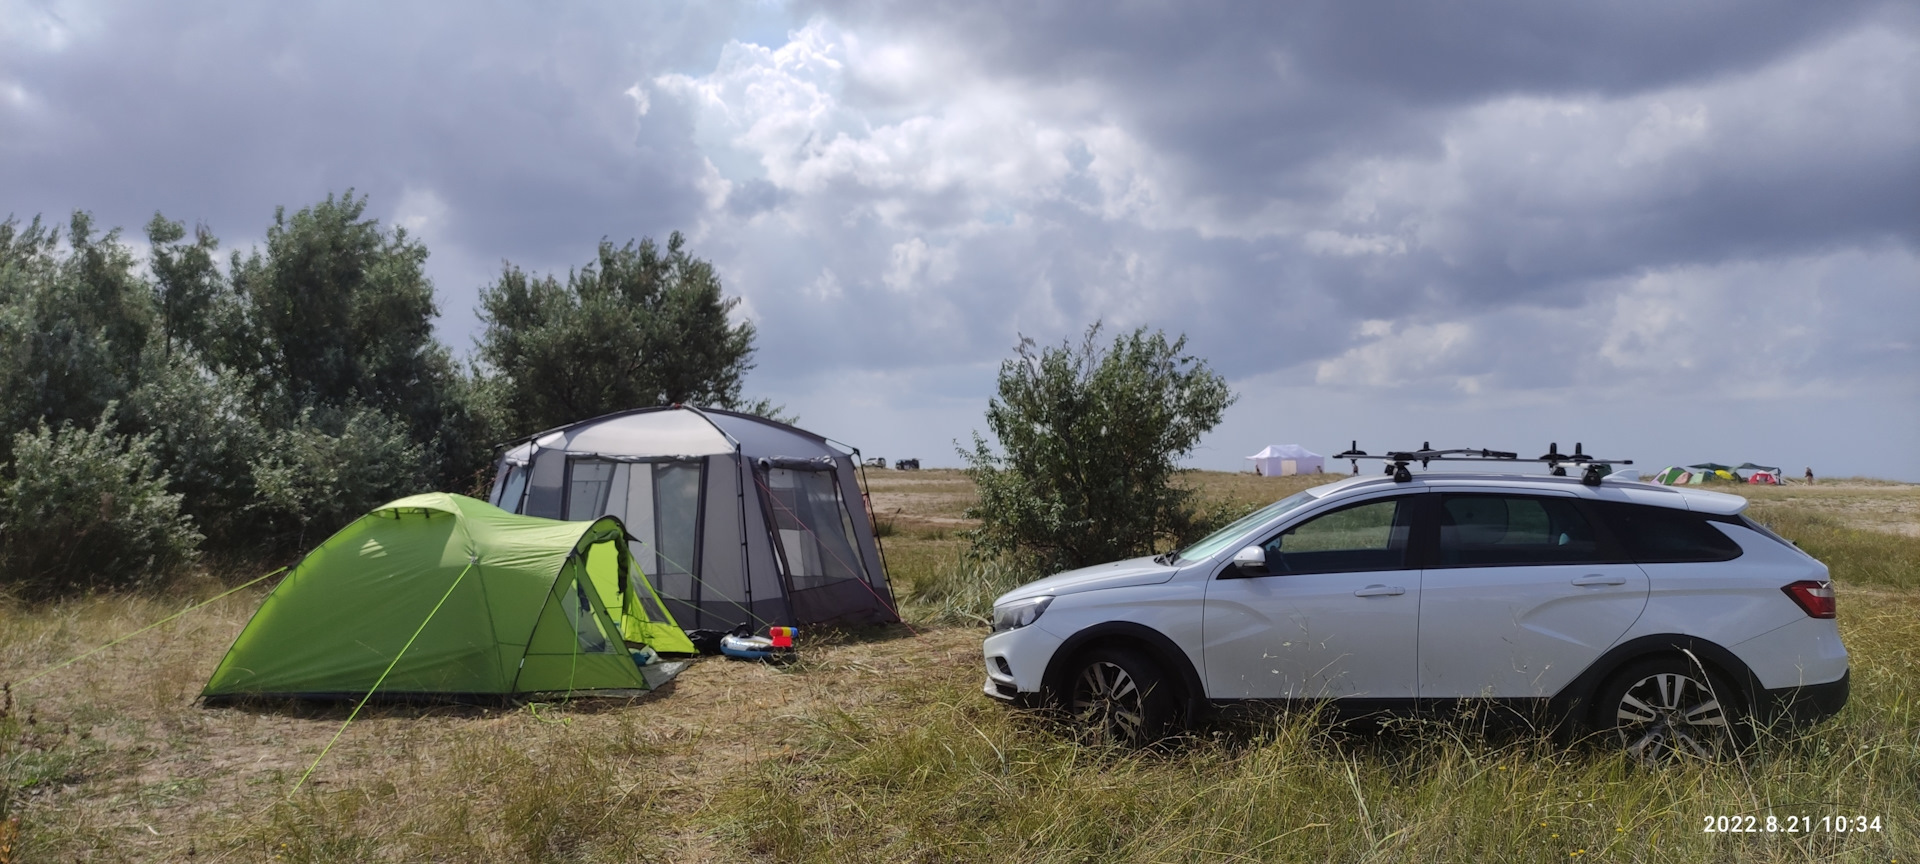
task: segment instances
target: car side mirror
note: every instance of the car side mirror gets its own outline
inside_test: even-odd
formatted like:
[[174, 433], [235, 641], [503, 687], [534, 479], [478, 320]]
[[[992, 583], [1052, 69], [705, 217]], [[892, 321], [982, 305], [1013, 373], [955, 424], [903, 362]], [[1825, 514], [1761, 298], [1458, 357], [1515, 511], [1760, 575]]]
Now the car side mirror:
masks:
[[1267, 572], [1266, 551], [1262, 546], [1255, 545], [1242, 548], [1233, 556], [1232, 565], [1242, 575], [1262, 575]]

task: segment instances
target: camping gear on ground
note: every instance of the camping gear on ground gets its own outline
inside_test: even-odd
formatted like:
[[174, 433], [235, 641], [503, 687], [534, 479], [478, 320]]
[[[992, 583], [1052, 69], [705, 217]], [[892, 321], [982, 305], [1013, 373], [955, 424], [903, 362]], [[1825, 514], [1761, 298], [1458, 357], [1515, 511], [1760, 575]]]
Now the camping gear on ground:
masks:
[[1780, 485], [1780, 481], [1776, 473], [1765, 471], [1756, 471], [1748, 476], [1746, 482], [1750, 484], [1763, 485]]
[[543, 432], [508, 446], [499, 463], [491, 500], [508, 511], [558, 519], [591, 520], [607, 514], [621, 518], [632, 536], [631, 552], [678, 622], [687, 628], [728, 630], [738, 625], [865, 624], [899, 620], [856, 474], [855, 450], [835, 447], [821, 436], [761, 417], [720, 410], [673, 406], [615, 413]]
[[629, 646], [669, 653], [693, 653], [695, 649], [643, 576], [623, 541], [627, 532], [617, 518], [567, 522], [509, 514], [479, 500], [433, 492], [389, 502], [350, 524], [305, 556], [273, 591], [236, 639], [202, 692], [210, 702], [246, 697], [363, 697], [378, 688], [379, 695], [469, 698], [589, 691], [640, 692], [659, 687], [686, 663], [636, 663]]
[[1318, 473], [1323, 470], [1324, 460], [1322, 456], [1295, 444], [1270, 445], [1254, 455], [1245, 458], [1253, 461], [1256, 473], [1265, 476], [1280, 476]]
[[746, 660], [789, 660], [795, 658], [795, 647], [792, 640], [794, 628], [776, 627], [770, 629], [770, 636], [763, 637], [731, 633], [721, 638], [721, 653], [730, 658]]

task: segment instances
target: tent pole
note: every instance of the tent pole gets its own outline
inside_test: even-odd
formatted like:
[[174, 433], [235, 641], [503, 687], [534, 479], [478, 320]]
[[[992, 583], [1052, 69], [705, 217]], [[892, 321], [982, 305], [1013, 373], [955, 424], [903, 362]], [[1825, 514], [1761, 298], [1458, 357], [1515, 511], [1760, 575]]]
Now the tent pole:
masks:
[[[858, 448], [853, 448], [855, 462], [859, 475], [863, 501], [869, 517], [870, 528], [880, 560], [881, 575], [888, 587], [888, 594], [891, 595], [891, 577], [881, 536], [877, 528], [877, 520], [874, 514], [870, 485], [865, 470], [865, 466]], [[872, 580], [869, 575], [870, 586]]]
[[758, 618], [757, 614], [752, 611], [753, 599], [752, 595], [749, 546], [744, 491], [744, 472], [749, 469], [745, 459], [741, 443], [735, 439], [736, 497], [739, 512], [742, 588], [746, 603], [745, 608], [751, 618]]

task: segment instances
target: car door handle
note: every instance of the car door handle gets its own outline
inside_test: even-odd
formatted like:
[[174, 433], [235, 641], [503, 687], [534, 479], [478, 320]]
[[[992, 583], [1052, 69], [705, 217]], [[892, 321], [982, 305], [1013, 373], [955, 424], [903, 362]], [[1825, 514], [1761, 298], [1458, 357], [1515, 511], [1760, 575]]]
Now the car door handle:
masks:
[[1624, 585], [1627, 581], [1625, 577], [1620, 575], [1610, 575], [1592, 574], [1571, 580], [1572, 585], [1581, 587], [1596, 586], [1613, 586]]
[[1355, 591], [1354, 595], [1359, 597], [1378, 596], [1388, 596], [1401, 595], [1405, 593], [1405, 589], [1397, 586], [1389, 586], [1381, 584], [1374, 584]]

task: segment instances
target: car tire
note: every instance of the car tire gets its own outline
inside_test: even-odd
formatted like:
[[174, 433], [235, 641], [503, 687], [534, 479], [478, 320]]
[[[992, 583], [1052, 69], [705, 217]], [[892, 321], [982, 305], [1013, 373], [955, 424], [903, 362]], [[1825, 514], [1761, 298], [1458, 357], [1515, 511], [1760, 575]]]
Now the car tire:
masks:
[[1615, 673], [1600, 691], [1594, 709], [1594, 728], [1603, 732], [1604, 741], [1619, 747], [1635, 760], [1648, 765], [1668, 764], [1681, 759], [1715, 759], [1744, 745], [1740, 693], [1726, 678], [1683, 655], [1669, 655], [1633, 662]]
[[1178, 705], [1172, 680], [1157, 662], [1133, 648], [1097, 648], [1080, 654], [1068, 668], [1061, 690], [1061, 702], [1071, 722], [1092, 741], [1136, 748], [1157, 741], [1166, 735], [1177, 715]]

